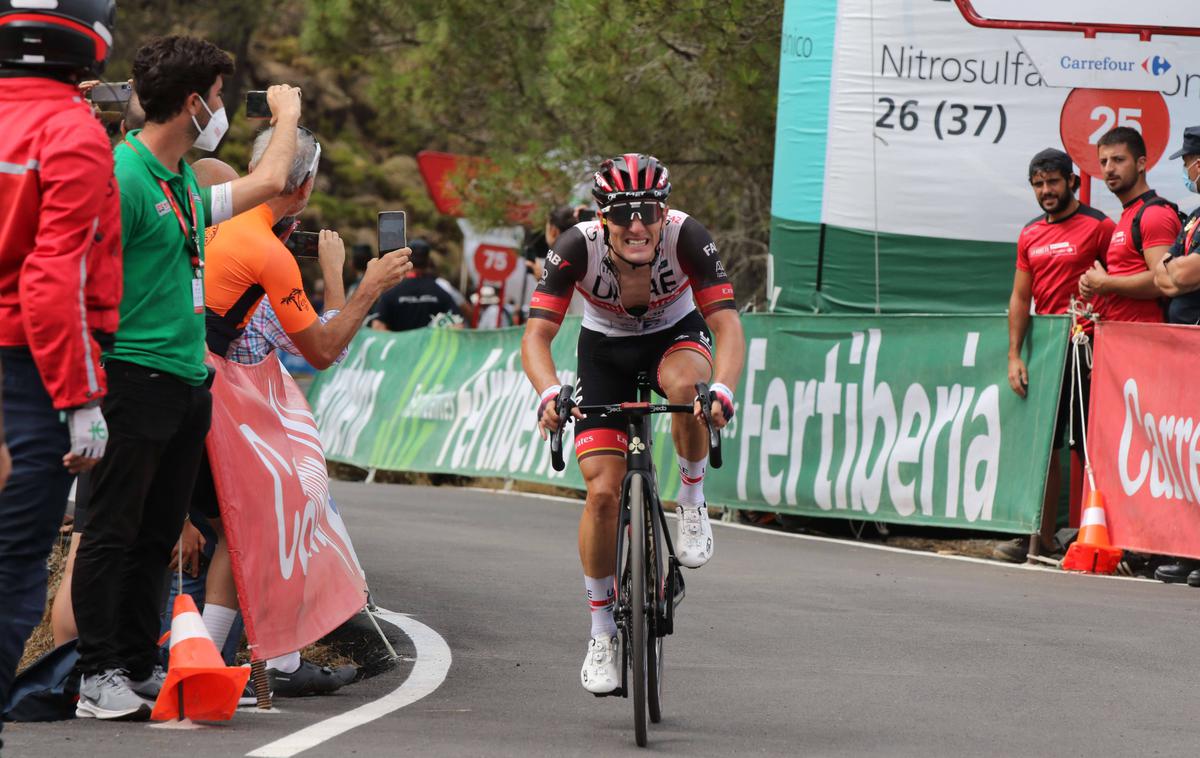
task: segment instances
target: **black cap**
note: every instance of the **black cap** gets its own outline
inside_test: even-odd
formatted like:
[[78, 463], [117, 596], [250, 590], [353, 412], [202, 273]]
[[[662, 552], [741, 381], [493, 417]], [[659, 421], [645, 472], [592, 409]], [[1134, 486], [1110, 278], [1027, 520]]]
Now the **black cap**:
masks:
[[1073, 162], [1066, 152], [1053, 148], [1048, 148], [1041, 151], [1034, 156], [1029, 165], [1029, 177], [1031, 181], [1035, 174], [1042, 172], [1058, 171], [1066, 180], [1074, 173]]
[[1200, 156], [1200, 126], [1193, 126], [1184, 128], [1182, 148], [1171, 155], [1168, 159], [1173, 160], [1179, 158], [1185, 155], [1195, 155]]

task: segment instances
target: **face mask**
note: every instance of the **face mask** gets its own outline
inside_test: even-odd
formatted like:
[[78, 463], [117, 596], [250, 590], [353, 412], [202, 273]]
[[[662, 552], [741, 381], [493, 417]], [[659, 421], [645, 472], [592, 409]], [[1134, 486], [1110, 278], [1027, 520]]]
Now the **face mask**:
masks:
[[223, 106], [214, 113], [209, 109], [206, 102], [201, 98], [201, 103], [210, 116], [208, 123], [202, 130], [197, 121], [196, 116], [192, 116], [193, 123], [199, 133], [193, 144], [195, 148], [208, 152], [215, 150], [228, 129], [229, 123]]
[[[1185, 165], [1183, 171], [1183, 180], [1185, 188], [1190, 192], [1200, 194], [1200, 191], [1197, 187], [1197, 181], [1190, 178], [1190, 166]], [[1192, 165], [1196, 165], [1194, 161]]]

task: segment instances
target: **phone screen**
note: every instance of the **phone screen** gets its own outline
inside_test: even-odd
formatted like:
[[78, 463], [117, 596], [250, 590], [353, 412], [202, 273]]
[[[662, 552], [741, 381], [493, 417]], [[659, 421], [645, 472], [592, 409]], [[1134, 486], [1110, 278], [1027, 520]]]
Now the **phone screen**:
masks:
[[309, 259], [318, 259], [319, 232], [293, 231], [285, 244], [296, 258]]
[[404, 211], [385, 211], [378, 214], [378, 248], [381, 255], [407, 246], [406, 239], [406, 216]]
[[271, 112], [267, 100], [266, 91], [248, 91], [246, 94], [246, 118], [271, 118]]
[[100, 82], [90, 90], [88, 97], [94, 103], [110, 103], [123, 104], [129, 101], [132, 93], [132, 86], [127, 82], [112, 83], [108, 82]]

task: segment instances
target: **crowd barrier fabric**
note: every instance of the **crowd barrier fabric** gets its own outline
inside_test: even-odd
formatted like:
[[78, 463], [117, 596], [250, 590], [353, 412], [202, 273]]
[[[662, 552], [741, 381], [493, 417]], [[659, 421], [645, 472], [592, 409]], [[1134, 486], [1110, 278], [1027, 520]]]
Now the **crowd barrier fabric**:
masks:
[[1102, 322], [1097, 327], [1093, 373], [1088, 448], [1098, 490], [1106, 496], [1108, 528], [1113, 545], [1134, 551], [1200, 558], [1200, 409], [1191, 380], [1196, 355], [1200, 353], [1200, 328], [1178, 325]]
[[[747, 341], [746, 369], [737, 391], [738, 416], [723, 434], [725, 465], [705, 478], [709, 503], [812, 515], [1029, 533], [1038, 526], [1067, 340], [1066, 317], [1034, 317], [1026, 344], [1031, 381], [1027, 400], [1016, 397], [1007, 384], [1007, 322], [1004, 316], [807, 316], [774, 314], [743, 317]], [[551, 469], [548, 448], [534, 429], [537, 398], [520, 367], [520, 329], [482, 331], [426, 329], [394, 334], [363, 330], [342, 366], [319, 375], [309, 391], [329, 459], [369, 468], [512, 478], [583, 488], [575, 461], [562, 473]], [[656, 418], [655, 458], [664, 499], [671, 499], [679, 487], [667, 416]], [[552, 349], [562, 383], [573, 383], [579, 320], [567, 319]]]
[[323, 637], [359, 611], [366, 603], [366, 581], [344, 524], [330, 498], [327, 468], [316, 424], [301, 390], [273, 356], [254, 366], [238, 365], [210, 355], [208, 362], [218, 370], [213, 389], [213, 421], [207, 444], [248, 638], [256, 660], [292, 652]]

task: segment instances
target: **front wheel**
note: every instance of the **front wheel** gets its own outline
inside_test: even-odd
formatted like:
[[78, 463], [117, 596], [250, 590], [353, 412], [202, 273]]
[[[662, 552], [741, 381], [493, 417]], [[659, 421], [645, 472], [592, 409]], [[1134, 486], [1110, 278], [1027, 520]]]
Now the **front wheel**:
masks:
[[628, 542], [630, 576], [630, 656], [632, 664], [631, 687], [634, 705], [635, 738], [639, 748], [647, 745], [647, 714], [648, 654], [655, 641], [649, 622], [647, 586], [646, 535], [646, 481], [641, 475], [630, 476], [628, 484], [628, 500], [630, 511], [630, 532]]
[[665, 575], [660, 547], [663, 543], [660, 533], [661, 525], [653, 513], [647, 515], [651, 528], [646, 531], [646, 579], [647, 595], [650, 605], [648, 612], [647, 670], [648, 710], [651, 723], [660, 723], [662, 716], [662, 699], [664, 635], [660, 625], [665, 614], [666, 590]]

